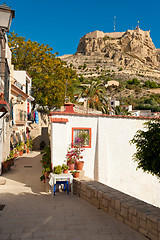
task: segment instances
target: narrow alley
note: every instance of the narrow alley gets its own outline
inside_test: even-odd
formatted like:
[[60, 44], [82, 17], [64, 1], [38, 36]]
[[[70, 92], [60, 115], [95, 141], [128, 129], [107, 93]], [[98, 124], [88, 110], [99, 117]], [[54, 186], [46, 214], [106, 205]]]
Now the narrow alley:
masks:
[[33, 152], [29, 154], [24, 154], [22, 158], [18, 158], [15, 162], [15, 164], [9, 172], [0, 177], [1, 182], [6, 181], [4, 185], [0, 185], [0, 206], [6, 205], [4, 207], [0, 212], [0, 239], [3, 240], [51, 240], [66, 240], [71, 239], [80, 240], [84, 239], [89, 240], [129, 240], [144, 240], [146, 238], [129, 227], [116, 220], [105, 212], [98, 209], [75, 195], [72, 196], [62, 192], [58, 192], [55, 197], [51, 198], [51, 195], [49, 191], [45, 192], [44, 185], [39, 179], [42, 170], [40, 162], [41, 156], [39, 152]]

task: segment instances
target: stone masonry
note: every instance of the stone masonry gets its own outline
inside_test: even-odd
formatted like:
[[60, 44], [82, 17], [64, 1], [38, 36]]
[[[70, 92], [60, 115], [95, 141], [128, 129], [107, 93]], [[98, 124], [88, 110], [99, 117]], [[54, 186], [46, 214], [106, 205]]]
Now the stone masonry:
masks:
[[137, 199], [107, 186], [103, 184], [90, 179], [84, 180], [80, 180], [74, 179], [74, 193], [83, 199], [92, 204], [96, 206], [97, 208], [102, 209], [115, 218], [120, 221], [126, 224], [138, 232], [142, 234], [148, 238], [152, 240], [160, 240], [160, 209]]

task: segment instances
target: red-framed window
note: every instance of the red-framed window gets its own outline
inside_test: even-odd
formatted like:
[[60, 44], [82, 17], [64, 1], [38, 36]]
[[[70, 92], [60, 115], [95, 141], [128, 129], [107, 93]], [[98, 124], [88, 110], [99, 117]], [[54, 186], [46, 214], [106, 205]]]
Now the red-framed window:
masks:
[[73, 148], [76, 144], [75, 143], [75, 139], [79, 137], [79, 133], [82, 131], [86, 131], [89, 135], [90, 136], [88, 141], [87, 141], [83, 147], [86, 148], [91, 148], [91, 128], [85, 128], [80, 127], [76, 128], [72, 128], [72, 146]]

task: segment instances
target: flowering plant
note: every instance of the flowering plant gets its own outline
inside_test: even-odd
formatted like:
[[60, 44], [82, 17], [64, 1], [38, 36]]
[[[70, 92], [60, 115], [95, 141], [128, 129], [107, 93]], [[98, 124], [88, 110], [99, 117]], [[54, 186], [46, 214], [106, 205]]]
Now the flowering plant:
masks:
[[83, 156], [81, 155], [84, 150], [83, 148], [77, 145], [77, 146], [74, 147], [74, 149], [69, 148], [66, 155], [67, 160], [67, 164], [76, 163], [74, 162], [82, 159], [83, 159]]
[[42, 176], [40, 178], [41, 182], [43, 180], [45, 180], [45, 172], [51, 172], [51, 150], [50, 146], [46, 146], [42, 152], [41, 151], [42, 159], [40, 162], [42, 163], [43, 170], [42, 171]]
[[83, 146], [89, 145], [90, 137], [89, 132], [84, 130], [80, 130], [77, 134], [77, 135], [74, 139], [74, 146], [85, 147]]

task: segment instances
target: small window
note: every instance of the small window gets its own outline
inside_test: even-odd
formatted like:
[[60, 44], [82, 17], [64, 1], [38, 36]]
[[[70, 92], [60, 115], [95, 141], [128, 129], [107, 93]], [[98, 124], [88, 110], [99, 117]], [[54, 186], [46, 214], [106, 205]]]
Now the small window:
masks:
[[83, 134], [84, 134], [85, 137], [86, 135], [85, 141], [83, 143], [83, 147], [86, 148], [91, 148], [91, 128], [72, 128], [72, 147], [73, 147], [81, 143]]

